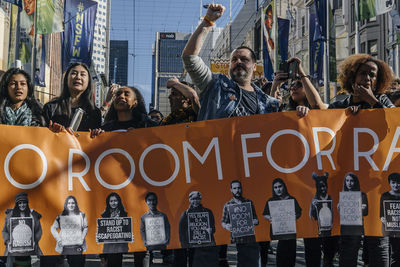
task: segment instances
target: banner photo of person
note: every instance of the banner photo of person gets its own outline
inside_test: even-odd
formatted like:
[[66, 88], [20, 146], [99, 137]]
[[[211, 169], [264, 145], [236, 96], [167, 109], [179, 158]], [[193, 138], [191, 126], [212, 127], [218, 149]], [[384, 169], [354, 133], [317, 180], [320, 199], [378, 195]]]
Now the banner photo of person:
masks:
[[7, 255], [54, 255], [114, 253], [181, 248], [190, 248], [200, 251], [214, 245], [234, 243], [252, 243], [259, 241], [344, 235], [397, 236], [400, 232], [400, 156], [400, 139], [399, 109], [361, 110], [357, 115], [351, 115], [342, 110], [311, 110], [306, 117], [300, 118], [293, 112], [249, 116], [132, 130], [127, 132], [106, 132], [92, 139], [86, 131], [72, 134], [64, 132], [56, 134], [45, 128], [1, 125], [0, 175], [2, 179], [0, 190], [0, 221], [4, 223], [0, 248]]

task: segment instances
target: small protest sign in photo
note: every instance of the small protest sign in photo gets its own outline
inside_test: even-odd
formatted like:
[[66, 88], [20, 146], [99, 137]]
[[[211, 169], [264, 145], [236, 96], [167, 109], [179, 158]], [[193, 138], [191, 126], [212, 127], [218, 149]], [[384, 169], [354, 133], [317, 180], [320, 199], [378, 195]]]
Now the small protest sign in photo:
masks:
[[62, 246], [67, 246], [82, 245], [83, 241], [82, 234], [82, 223], [81, 216], [79, 215], [68, 215], [64, 216], [60, 216], [60, 235], [62, 243]]
[[400, 230], [400, 201], [390, 200], [385, 200], [384, 202], [383, 200], [384, 213], [384, 217], [385, 221], [384, 224], [384, 228], [386, 232], [399, 232]]
[[332, 229], [333, 220], [332, 205], [332, 200], [318, 200], [316, 204], [317, 205], [317, 209], [318, 223], [319, 231], [328, 231]]
[[149, 246], [156, 245], [165, 244], [166, 240], [165, 225], [164, 218], [160, 216], [158, 217], [146, 217], [145, 219], [146, 239], [146, 245]]
[[10, 218], [10, 233], [9, 252], [13, 253], [14, 252], [28, 252], [34, 250], [34, 244], [33, 221], [33, 217], [20, 217], [18, 218]]
[[339, 193], [340, 199], [339, 203], [340, 221], [340, 225], [356, 225], [360, 226], [363, 224], [362, 217], [362, 203], [361, 192], [357, 191], [344, 191]]
[[296, 234], [296, 221], [295, 206], [294, 199], [288, 199], [284, 200], [270, 201], [268, 202], [270, 213], [272, 219], [271, 224], [272, 230], [272, 234], [275, 235]]
[[233, 238], [245, 236], [249, 236], [254, 235], [254, 230], [253, 217], [252, 210], [250, 201], [245, 203], [229, 205], [228, 207], [231, 225], [231, 234]]
[[211, 237], [209, 232], [210, 226], [209, 212], [188, 212], [187, 216], [188, 220], [188, 231], [189, 243], [192, 244], [196, 244], [200, 245], [204, 243], [210, 243], [211, 241]]
[[115, 217], [113, 218], [97, 218], [97, 224], [96, 243], [128, 243], [133, 242], [132, 223], [132, 217]]

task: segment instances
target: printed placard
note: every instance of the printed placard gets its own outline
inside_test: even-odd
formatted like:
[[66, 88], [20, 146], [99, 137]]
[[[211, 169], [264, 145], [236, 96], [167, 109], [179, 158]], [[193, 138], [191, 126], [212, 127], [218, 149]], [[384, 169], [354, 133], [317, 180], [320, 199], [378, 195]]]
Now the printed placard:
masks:
[[384, 212], [385, 224], [384, 222], [385, 231], [389, 232], [391, 231], [395, 232], [399, 232], [400, 230], [400, 201], [390, 200], [384, 200], [383, 202]]
[[117, 217], [115, 218], [97, 218], [97, 224], [96, 243], [128, 243], [133, 242], [132, 223], [132, 217]]
[[340, 219], [340, 225], [356, 225], [360, 226], [363, 224], [362, 217], [362, 203], [361, 192], [353, 191], [344, 191], [339, 193], [340, 199], [339, 203]]
[[9, 250], [11, 253], [16, 252], [26, 252], [33, 251], [35, 243], [34, 242], [34, 225], [32, 217], [22, 217], [14, 218], [10, 217], [10, 235]]
[[60, 216], [60, 229], [61, 229], [60, 233], [62, 245], [65, 246], [82, 245], [83, 243], [82, 232], [82, 220], [81, 215], [69, 215], [65, 216]]
[[197, 244], [201, 245], [203, 243], [207, 243], [211, 242], [211, 237], [209, 232], [210, 226], [209, 213], [207, 212], [189, 212], [187, 213], [188, 225], [188, 231], [189, 243], [192, 244]]
[[254, 235], [254, 228], [252, 210], [250, 202], [244, 202], [246, 203], [228, 205], [228, 209], [231, 223], [231, 233], [233, 238], [245, 236], [249, 236]]
[[158, 245], [165, 244], [166, 240], [165, 225], [164, 218], [160, 216], [158, 217], [146, 217], [145, 219], [146, 239], [146, 244], [147, 246], [154, 245]]
[[317, 209], [318, 223], [319, 231], [328, 231], [332, 229], [333, 220], [332, 205], [332, 200], [317, 200]]
[[272, 235], [296, 234], [296, 221], [295, 206], [294, 199], [288, 199], [286, 200], [282, 200], [270, 201], [268, 202], [270, 213], [272, 219], [271, 223], [272, 229]]

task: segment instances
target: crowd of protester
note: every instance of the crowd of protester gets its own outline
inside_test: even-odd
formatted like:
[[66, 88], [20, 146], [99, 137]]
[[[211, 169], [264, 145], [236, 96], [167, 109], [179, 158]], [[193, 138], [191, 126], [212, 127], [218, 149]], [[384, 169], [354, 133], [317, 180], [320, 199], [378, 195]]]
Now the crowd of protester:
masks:
[[[347, 93], [332, 103], [323, 103], [318, 90], [304, 70], [301, 61], [297, 58], [292, 58], [288, 62], [297, 62], [298, 70], [295, 78], [289, 79], [288, 73], [279, 70], [275, 73], [273, 81], [268, 81], [264, 78], [252, 80], [255, 63], [254, 51], [245, 46], [238, 47], [231, 54], [229, 77], [222, 75], [214, 75], [198, 56], [205, 36], [212, 25], [224, 13], [224, 7], [217, 4], [210, 4], [205, 18], [190, 38], [183, 52], [183, 62], [193, 84], [173, 77], [168, 80], [165, 86], [170, 89], [169, 97], [171, 112], [165, 116], [157, 110], [146, 111], [144, 99], [141, 92], [135, 87], [123, 85], [112, 85], [109, 89], [106, 100], [100, 109], [95, 106], [92, 97], [92, 78], [88, 67], [82, 63], [75, 63], [70, 66], [64, 75], [61, 95], [43, 106], [34, 96], [34, 88], [30, 75], [20, 68], [12, 68], [2, 74], [0, 85], [0, 123], [8, 125], [33, 126], [47, 127], [53, 132], [67, 131], [72, 134], [76, 131], [89, 131], [92, 138], [106, 131], [127, 131], [135, 129], [220, 118], [286, 111], [295, 111], [299, 117], [308, 116], [309, 109], [346, 109], [355, 116], [360, 109], [379, 108], [388, 108], [400, 106], [400, 78], [394, 78], [392, 71], [386, 63], [366, 54], [351, 55], [341, 63], [338, 79], [339, 86]], [[391, 263], [400, 261], [400, 243], [394, 238], [363, 236], [363, 228], [358, 236], [347, 236], [345, 231], [341, 237], [304, 238], [306, 266], [318, 266], [322, 259], [324, 266], [333, 266], [333, 258], [338, 252], [340, 266], [356, 266], [359, 249], [363, 247], [363, 261], [370, 266], [387, 266]], [[269, 242], [262, 242], [255, 246], [253, 241], [251, 246], [243, 245], [238, 246], [238, 254], [254, 253], [254, 248], [260, 257], [245, 263], [238, 262], [238, 266], [260, 266], [266, 266]], [[293, 236], [290, 241], [279, 241], [276, 266], [295, 266], [296, 241]], [[196, 250], [183, 249], [173, 250], [174, 257], [167, 253], [171, 266], [196, 266]], [[101, 258], [104, 266], [122, 266], [122, 252], [127, 252], [125, 245], [121, 251], [105, 250]], [[273, 185], [274, 198], [290, 197], [285, 184], [280, 178], [275, 178]], [[56, 266], [63, 260], [63, 256], [41, 257], [41, 266]], [[14, 266], [30, 266], [30, 256], [14, 255]], [[81, 253], [68, 258], [70, 266], [82, 266], [85, 256]], [[214, 266], [227, 266], [226, 255], [226, 246], [219, 246], [219, 262]], [[358, 183], [355, 189], [347, 188], [344, 182], [344, 190], [360, 191], [358, 180], [355, 174], [345, 174]], [[134, 266], [142, 266], [143, 254], [138, 254]], [[21, 196], [15, 203], [17, 207], [20, 201], [28, 202], [26, 196]], [[269, 212], [266, 205], [264, 217], [270, 221]], [[59, 247], [60, 253], [73, 249], [68, 247]], [[78, 112], [82, 112], [77, 126], [75, 120]], [[7, 216], [19, 216], [14, 212], [8, 211]], [[296, 217], [301, 216], [301, 209], [297, 209]], [[53, 233], [57, 235], [56, 220]], [[362, 214], [368, 214], [367, 205]], [[113, 257], [112, 252], [120, 253]], [[120, 202], [119, 196], [113, 196]]]

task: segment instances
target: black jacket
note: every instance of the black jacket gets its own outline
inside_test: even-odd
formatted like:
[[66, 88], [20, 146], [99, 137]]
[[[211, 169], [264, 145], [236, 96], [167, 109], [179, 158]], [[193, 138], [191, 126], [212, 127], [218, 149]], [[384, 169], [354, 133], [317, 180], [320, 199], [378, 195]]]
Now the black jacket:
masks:
[[140, 128], [144, 128], [158, 126], [158, 123], [157, 123], [149, 118], [146, 114], [142, 114], [140, 119], [136, 118], [132, 118], [134, 119], [128, 121], [124, 121], [112, 120], [104, 124], [101, 128], [105, 131], [111, 131], [126, 130], [130, 128], [136, 129]]
[[347, 95], [344, 99], [337, 101], [334, 102], [329, 105], [329, 109], [337, 109], [346, 108], [350, 106], [356, 106], [360, 105], [362, 109], [375, 108], [389, 108], [394, 107], [394, 106], [386, 94], [381, 94], [375, 96], [379, 102], [377, 103], [372, 107], [368, 103], [364, 102], [360, 102], [354, 104], [352, 95]]
[[[45, 104], [43, 110], [43, 115], [46, 122], [46, 126], [48, 126], [50, 120], [51, 120], [64, 126], [65, 127], [69, 127], [72, 118], [76, 108], [72, 108], [70, 116], [62, 113], [60, 106], [61, 101], [59, 99], [55, 99]], [[89, 131], [89, 129], [93, 129], [100, 128], [101, 124], [101, 111], [96, 107], [93, 109], [87, 108], [83, 108], [85, 112], [79, 127], [78, 126], [78, 131]]]

